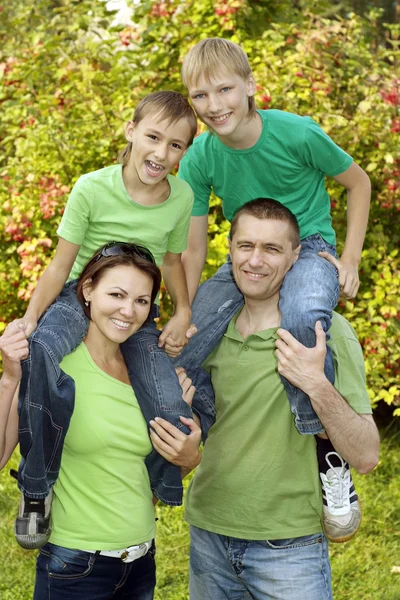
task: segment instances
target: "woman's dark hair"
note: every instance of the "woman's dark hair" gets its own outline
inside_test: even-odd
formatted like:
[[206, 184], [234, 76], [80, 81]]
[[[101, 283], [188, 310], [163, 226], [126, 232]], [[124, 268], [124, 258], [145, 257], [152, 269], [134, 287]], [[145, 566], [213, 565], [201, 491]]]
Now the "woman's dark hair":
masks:
[[[144, 258], [135, 252], [121, 252], [121, 254], [109, 256], [104, 256], [102, 251], [109, 246], [109, 243], [98, 250], [84, 268], [78, 280], [76, 293], [79, 301], [83, 308], [85, 315], [90, 319], [90, 307], [85, 305], [85, 300], [83, 292], [85, 282], [91, 279], [91, 286], [95, 287], [99, 282], [106, 271], [117, 266], [131, 266], [136, 268], [150, 277], [153, 283], [151, 297], [151, 305], [153, 304], [160, 288], [161, 282], [161, 272], [156, 264]], [[129, 246], [122, 243], [121, 246]]]

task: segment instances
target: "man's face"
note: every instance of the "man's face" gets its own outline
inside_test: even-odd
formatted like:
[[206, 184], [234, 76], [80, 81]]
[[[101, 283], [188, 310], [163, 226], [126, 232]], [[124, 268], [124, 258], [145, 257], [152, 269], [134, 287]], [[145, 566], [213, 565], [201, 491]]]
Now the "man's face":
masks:
[[245, 299], [250, 299], [263, 301], [279, 294], [280, 287], [287, 272], [298, 258], [300, 247], [293, 249], [292, 244], [290, 226], [287, 222], [267, 219], [259, 219], [247, 214], [242, 214], [239, 218], [234, 236], [230, 242], [230, 251], [234, 278]]

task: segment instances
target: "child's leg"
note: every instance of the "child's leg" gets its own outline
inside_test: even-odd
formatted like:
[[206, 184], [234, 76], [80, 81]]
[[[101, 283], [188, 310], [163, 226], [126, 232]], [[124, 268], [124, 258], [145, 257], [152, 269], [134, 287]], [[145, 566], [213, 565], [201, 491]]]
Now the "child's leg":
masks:
[[[335, 247], [328, 245], [318, 234], [309, 237], [301, 242], [302, 247], [298, 261], [292, 267], [285, 277], [281, 290], [279, 307], [282, 315], [281, 327], [287, 330], [306, 347], [312, 347], [316, 344], [315, 331], [315, 324], [319, 319], [326, 334], [331, 326], [332, 312], [338, 302], [339, 288], [337, 271], [334, 266], [325, 259], [318, 256], [318, 251], [327, 251], [336, 256]], [[306, 394], [281, 377], [288, 396], [292, 412], [295, 417], [295, 424], [299, 432], [305, 434], [314, 434], [323, 432], [323, 428]], [[325, 373], [328, 379], [333, 383], [334, 379], [334, 371], [332, 355], [329, 346], [325, 362]]]
[[44, 500], [49, 493], [58, 476], [64, 439], [73, 410], [75, 390], [74, 381], [60, 369], [59, 364], [65, 356], [74, 350], [84, 338], [87, 328], [87, 320], [75, 294], [75, 286], [72, 282], [66, 286], [53, 305], [46, 311], [29, 340], [30, 351], [29, 356], [22, 364], [22, 377], [19, 395], [19, 436], [21, 459], [18, 476], [18, 485], [24, 496], [21, 501], [20, 511], [16, 523], [17, 541], [26, 548], [40, 547], [46, 540], [38, 532], [44, 528], [41, 520], [47, 510]]
[[[172, 361], [163, 348], [158, 348], [158, 340], [160, 333], [157, 329], [154, 320], [158, 315], [158, 307], [153, 306], [150, 321], [141, 327], [139, 331], [124, 343], [121, 348], [128, 370], [131, 383], [143, 414], [147, 422], [158, 416], [165, 419], [186, 433], [190, 433], [188, 429], [180, 420], [180, 415], [192, 419], [192, 412], [190, 406], [182, 399], [182, 390]], [[152, 489], [155, 496], [168, 505], [178, 505], [182, 504], [182, 482], [180, 468], [170, 463], [154, 450], [146, 459]]]
[[[304, 346], [311, 347], [315, 346], [315, 323], [319, 320], [328, 336], [333, 310], [336, 306], [339, 294], [339, 286], [337, 272], [334, 266], [323, 258], [318, 256], [318, 252], [326, 251], [337, 257], [335, 248], [327, 243], [317, 234], [303, 240], [299, 259], [285, 277], [280, 296], [281, 326], [290, 331]], [[338, 455], [329, 439], [323, 439], [317, 436], [317, 454], [324, 499], [323, 523], [326, 536], [332, 541], [345, 541], [354, 535], [360, 523], [360, 516], [358, 503], [348, 464]], [[304, 434], [313, 434], [322, 433], [324, 429], [311, 405], [308, 396], [281, 377], [287, 393], [298, 431]], [[334, 384], [334, 368], [331, 350], [328, 345], [325, 363], [325, 374], [330, 382]]]
[[203, 283], [198, 290], [192, 306], [192, 322], [196, 325], [198, 332], [175, 361], [176, 366], [183, 366], [188, 372], [199, 367], [220, 341], [232, 317], [236, 314], [243, 304], [243, 296], [237, 287], [233, 278], [230, 260], [222, 266], [213, 277]]

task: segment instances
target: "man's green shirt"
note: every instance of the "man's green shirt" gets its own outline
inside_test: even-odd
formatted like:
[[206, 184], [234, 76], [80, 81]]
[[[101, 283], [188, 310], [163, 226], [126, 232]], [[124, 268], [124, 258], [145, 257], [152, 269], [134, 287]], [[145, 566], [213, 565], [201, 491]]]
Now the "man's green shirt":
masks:
[[[293, 538], [320, 532], [322, 503], [314, 435], [299, 435], [295, 427], [287, 396], [277, 370], [275, 351], [276, 329], [263, 330], [244, 339], [236, 328], [237, 314], [232, 320], [218, 347], [207, 359], [203, 367], [210, 372], [216, 400], [216, 422], [210, 429], [203, 453], [202, 461], [189, 488], [186, 503], [186, 519], [192, 525], [218, 534], [252, 540]], [[334, 312], [330, 333], [335, 365], [337, 389], [357, 413], [371, 413], [370, 401], [366, 389], [363, 355], [354, 330], [344, 318]]]

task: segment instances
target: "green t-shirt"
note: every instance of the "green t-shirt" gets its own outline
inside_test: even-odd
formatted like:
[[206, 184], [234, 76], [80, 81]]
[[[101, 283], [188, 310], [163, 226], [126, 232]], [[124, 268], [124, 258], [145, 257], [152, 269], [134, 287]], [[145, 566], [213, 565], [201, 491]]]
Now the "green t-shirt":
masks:
[[96, 365], [83, 342], [75, 351], [63, 359], [60, 367], [75, 380], [76, 388], [75, 406], [64, 444], [59, 477], [55, 485], [52, 506], [52, 531], [50, 542], [64, 547], [87, 550], [115, 550], [154, 539], [155, 533], [155, 522], [149, 478], [145, 464], [145, 458], [152, 450], [146, 423], [131, 386], [121, 382], [105, 373]]
[[[216, 422], [210, 429], [204, 448], [202, 459], [189, 488], [186, 501], [186, 519], [192, 525], [218, 534], [252, 540], [293, 538], [320, 532], [322, 503], [314, 436], [300, 435], [295, 427], [287, 396], [277, 370], [275, 351], [276, 329], [263, 330], [244, 339], [236, 328], [237, 315], [232, 320], [218, 347], [207, 359], [203, 366], [210, 372], [215, 393], [216, 409]], [[357, 412], [371, 413], [370, 402], [365, 386], [365, 376], [362, 353], [354, 332], [346, 320], [334, 313], [331, 332], [337, 372], [337, 386], [342, 395]]]
[[186, 249], [190, 219], [193, 203], [193, 194], [188, 184], [169, 174], [168, 179], [171, 189], [170, 196], [163, 203], [151, 206], [144, 206], [133, 201], [125, 187], [122, 176], [122, 165], [118, 164], [85, 175], [79, 178], [70, 194], [60, 225], [57, 231], [58, 235], [69, 242], [81, 246], [75, 262], [70, 273], [69, 280], [76, 279], [95, 251], [110, 241], [136, 242], [148, 248], [153, 254], [158, 265], [161, 265], [165, 252], [180, 253]]
[[180, 163], [179, 176], [190, 184], [195, 196], [193, 212], [194, 217], [208, 214], [210, 193], [214, 192], [222, 201], [224, 215], [230, 222], [235, 211], [248, 201], [260, 197], [268, 197], [280, 201], [294, 213], [298, 220], [302, 239], [318, 232], [328, 243], [335, 244], [335, 234], [332, 226], [330, 212], [330, 200], [324, 185], [324, 175], [335, 176], [347, 171], [353, 159], [334, 143], [312, 119], [277, 110], [263, 110], [259, 112], [263, 125], [262, 132], [256, 144], [250, 148], [241, 150], [233, 149], [223, 144], [216, 135], [208, 132], [197, 137]]

